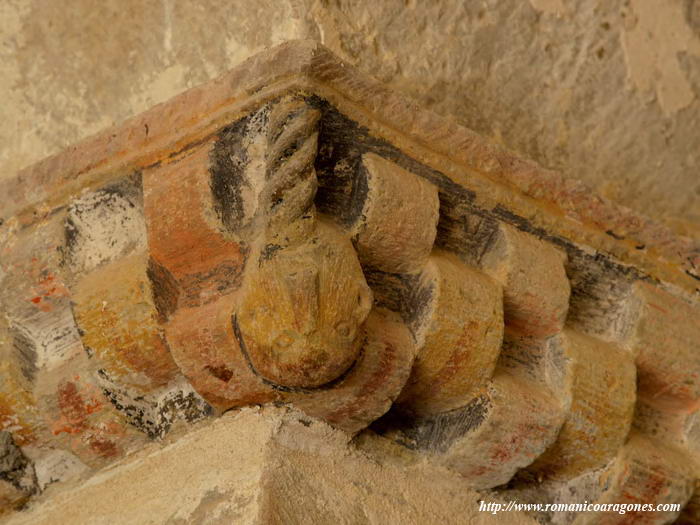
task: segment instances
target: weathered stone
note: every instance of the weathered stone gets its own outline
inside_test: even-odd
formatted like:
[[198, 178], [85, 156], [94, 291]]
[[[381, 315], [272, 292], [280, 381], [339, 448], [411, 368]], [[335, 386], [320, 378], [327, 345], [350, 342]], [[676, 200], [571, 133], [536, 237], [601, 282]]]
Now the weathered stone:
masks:
[[563, 352], [569, 362], [567, 373], [571, 400], [564, 423], [555, 442], [529, 468], [541, 477], [568, 479], [603, 466], [615, 457], [627, 438], [631, 426], [635, 406], [636, 372], [632, 357], [621, 348], [569, 330], [563, 333], [560, 344], [564, 346]]
[[33, 465], [14, 442], [10, 433], [5, 431], [0, 431], [0, 515], [4, 507], [17, 506], [37, 491], [37, 481]]
[[483, 270], [503, 285], [504, 315], [505, 323], [511, 331], [534, 337], [545, 337], [553, 335], [561, 331], [567, 314], [570, 287], [564, 267], [567, 255], [551, 245], [509, 226], [502, 225], [479, 260], [480, 266]]
[[29, 499], [29, 495], [25, 492], [17, 488], [7, 481], [0, 480], [0, 517], [11, 511], [20, 509], [25, 502]]
[[123, 415], [128, 423], [152, 438], [164, 436], [178, 420], [194, 421], [208, 414], [210, 409], [182, 378], [168, 348], [159, 322], [161, 315], [154, 300], [152, 275], [146, 240], [146, 230], [140, 177], [130, 177], [101, 190], [83, 195], [71, 204], [66, 222], [66, 263], [73, 275], [72, 297], [73, 313], [81, 333], [81, 339], [90, 357], [90, 371], [107, 400]]
[[470, 401], [489, 379], [494, 370], [502, 341], [503, 327], [502, 297], [500, 288], [493, 280], [464, 264], [452, 255], [438, 252], [431, 256], [418, 285], [417, 300], [425, 302], [417, 307], [421, 312], [413, 325], [419, 349], [410, 379], [397, 401], [400, 408], [414, 415], [430, 415], [461, 407]]
[[[615, 504], [679, 504], [682, 508], [688, 501], [694, 488], [692, 466], [687, 463], [682, 456], [672, 449], [659, 447], [658, 444], [639, 435], [633, 434], [623, 449], [619, 458], [603, 481], [604, 490], [596, 502]], [[658, 524], [669, 523], [679, 516], [679, 511], [668, 511], [640, 512], [631, 511], [624, 514], [614, 513], [582, 513], [576, 523], [605, 525], [635, 523], [646, 524]]]
[[637, 358], [640, 397], [651, 398], [656, 403], [666, 402], [669, 409], [678, 409], [697, 408], [700, 401], [700, 355], [697, 350], [700, 339], [700, 309], [652, 285], [644, 283], [636, 283], [635, 290], [642, 302], [634, 334], [628, 343]]
[[[222, 80], [192, 92], [41, 165], [8, 185], [8, 218], [0, 224], [0, 286], [1, 424], [34, 465], [37, 488], [111, 463], [155, 440], [177, 438], [181, 429], [213, 412], [254, 404], [290, 404], [353, 435], [368, 426], [412, 450], [417, 464], [427, 462], [460, 474], [464, 485], [552, 501], [573, 489], [595, 501], [682, 498], [697, 477], [698, 341], [696, 287], [697, 247], [515, 155], [392, 94], [309, 42], [273, 49]], [[254, 515], [283, 522], [293, 508], [263, 499]], [[273, 480], [274, 491], [294, 497], [296, 472]], [[312, 522], [338, 518], [328, 511], [332, 496], [307, 514]], [[174, 518], [202, 520], [211, 500]], [[639, 404], [635, 408], [635, 358], [639, 373]], [[626, 442], [633, 411], [635, 434]], [[360, 519], [354, 507], [343, 516]]]
[[[51, 422], [58, 410], [51, 403], [54, 393], [51, 389], [51, 383], [62, 376], [62, 367], [57, 368], [54, 362], [49, 370], [35, 368], [33, 361], [27, 362], [18, 351], [17, 342], [31, 343], [9, 329], [4, 317], [0, 318], [0, 435], [12, 435], [12, 441], [23, 448], [24, 453], [31, 457], [32, 469], [36, 471], [36, 486], [41, 490], [49, 481], [57, 481], [70, 478], [74, 471], [88, 468], [79, 459], [70, 452], [73, 448], [72, 443], [62, 439], [60, 435], [62, 427], [53, 427]], [[13, 506], [26, 500], [34, 491], [21, 490], [1, 482], [7, 486], [3, 490], [8, 506]], [[67, 361], [69, 365], [77, 365], [76, 370], [84, 369], [86, 365], [83, 354]], [[57, 464], [50, 455], [63, 457], [61, 464]], [[75, 434], [81, 432], [85, 427], [73, 429]], [[31, 373], [28, 378], [26, 367], [30, 365]], [[64, 469], [64, 465], [71, 465]]]
[[[101, 468], [133, 450], [141, 447], [147, 440], [147, 436], [129, 424], [126, 415], [118, 410], [110, 401], [96, 378], [89, 373], [90, 365], [88, 355], [80, 355], [64, 363], [49, 376], [45, 377], [37, 388], [37, 403], [44, 418], [49, 434], [42, 443], [45, 447], [50, 444], [69, 451], [90, 467]], [[81, 370], [86, 372], [75, 373]]]
[[[206, 88], [198, 88], [165, 107], [159, 107], [126, 124], [122, 134], [110, 131], [87, 140], [82, 147], [40, 164], [32, 170], [8, 182], [8, 194], [13, 201], [7, 212], [9, 216], [27, 207], [21, 217], [30, 218], [37, 204], [51, 194], [65, 196], [89, 181], [94, 182], [100, 173], [122, 171], [126, 167], [142, 169], [203, 139], [240, 116], [243, 109], [287, 91], [296, 82], [327, 98], [375, 135], [411, 152], [415, 159], [443, 172], [466, 188], [481, 193], [480, 201], [493, 207], [500, 200], [503, 207], [496, 210], [501, 216], [526, 218], [529, 226], [555, 232], [557, 236], [598, 249], [688, 290], [693, 290], [697, 255], [691, 241], [676, 236], [642, 216], [608, 202], [584, 187], [536, 165], [452, 123], [424, 111], [359, 74], [345, 63], [341, 63], [317, 43], [289, 44], [270, 51], [263, 60], [258, 57]], [[490, 193], [485, 188], [494, 188], [495, 179], [517, 189]], [[353, 101], [361, 101], [365, 105], [359, 110]], [[455, 164], [470, 170], [468, 175]], [[662, 255], [669, 264], [657, 258]], [[75, 173], [83, 174], [77, 181]]]
[[694, 465], [685, 461], [683, 455], [673, 448], [665, 447], [658, 441], [649, 439], [633, 431], [628, 441], [615, 459], [604, 466], [567, 480], [547, 480], [524, 473], [519, 474], [500, 495], [507, 500], [514, 500], [528, 504], [540, 504], [544, 501], [556, 504], [570, 505], [570, 509], [546, 510], [530, 513], [541, 523], [557, 525], [637, 524], [655, 524], [670, 523], [682, 513], [690, 518], [695, 511], [692, 499], [688, 501], [694, 485]]
[[[228, 414], [164, 447], [149, 447], [123, 464], [86, 483], [68, 484], [36, 502], [26, 511], [8, 518], [7, 525], [92, 522], [96, 517], [117, 524], [149, 522], [163, 517], [175, 523], [312, 524], [333, 522], [382, 524], [387, 522], [469, 524], [480, 525], [502, 522], [502, 516], [478, 512], [478, 500], [483, 497], [470, 490], [465, 480], [428, 465], [417, 465], [409, 470], [371, 460], [348, 445], [348, 436], [304, 415], [282, 409], [267, 408], [263, 410], [248, 409]], [[518, 512], [506, 515], [513, 525], [533, 524], [532, 520]]]
[[96, 191], [89, 192], [73, 200], [69, 206], [65, 222], [65, 232], [64, 263], [76, 279], [106, 263], [112, 262], [129, 253], [146, 250], [146, 235], [140, 175], [125, 178]]
[[257, 268], [251, 270], [246, 277], [239, 304], [232, 315], [240, 333], [239, 344], [253, 370], [265, 380], [281, 387], [319, 387], [341, 376], [357, 358], [363, 342], [358, 330], [364, 321], [372, 305], [372, 294], [364, 279], [357, 257], [348, 238], [336, 226], [319, 222], [315, 230], [304, 243], [294, 247], [283, 248], [261, 261]]
[[43, 221], [9, 235], [3, 244], [1, 262], [3, 278], [3, 292], [0, 303], [11, 333], [11, 344], [22, 363], [23, 372], [29, 381], [33, 381], [35, 373], [41, 369], [48, 369], [83, 352], [82, 344], [71, 312], [71, 296], [63, 266], [62, 250], [64, 246], [63, 213], [58, 213]]
[[73, 310], [78, 325], [82, 332], [82, 340], [88, 352], [94, 353], [94, 360], [99, 362], [96, 367], [124, 386], [146, 393], [163, 386], [177, 377], [178, 370], [171, 356], [157, 322], [158, 313], [152, 299], [151, 284], [147, 275], [148, 253], [140, 252], [122, 258], [88, 274], [74, 287], [73, 298], [74, 305]]
[[640, 432], [657, 440], [686, 451], [690, 456], [694, 456], [696, 460], [700, 460], [700, 409], [694, 408], [669, 410], [665, 401], [657, 402], [652, 398], [639, 398], [636, 403], [635, 410], [634, 427]]
[[166, 163], [143, 172], [145, 211], [151, 260], [149, 269], [154, 289], [154, 300], [161, 316], [166, 319], [178, 308], [197, 306], [216, 299], [219, 295], [237, 289], [240, 285], [246, 251], [239, 242], [224, 232], [215, 210], [209, 179], [209, 156], [213, 143], [209, 142], [193, 150], [176, 162]]
[[94, 370], [142, 393], [161, 387], [176, 377], [177, 368], [168, 351], [157, 323], [158, 313], [155, 306], [148, 271], [149, 261], [140, 177], [131, 177], [94, 192], [87, 193], [71, 203], [66, 220], [65, 264], [71, 273], [74, 284], [71, 288], [72, 310], [87, 352], [94, 357]]
[[498, 373], [467, 410], [472, 415], [461, 428], [457, 427], [451, 430], [455, 437], [442, 443], [438, 440], [431, 448], [444, 448], [443, 453], [435, 457], [434, 461], [459, 473], [476, 489], [491, 488], [508, 482], [518, 470], [529, 465], [547, 449], [557, 437], [557, 433], [563, 422], [563, 412], [559, 401], [548, 390], [535, 388], [531, 383], [511, 374]]
[[8, 290], [1, 298], [8, 322], [7, 326], [4, 361], [9, 373], [1, 388], [22, 388], [12, 404], [13, 413], [7, 420], [19, 443], [39, 447], [55, 446], [76, 455], [86, 464], [95, 467], [104, 466], [135, 446], [142, 444], [144, 436], [129, 425], [125, 419], [108, 401], [92, 372], [92, 363], [84, 349], [73, 317], [68, 277], [64, 268], [64, 215], [57, 214], [11, 238], [3, 245], [6, 255], [2, 260]]
[[[676, 226], [697, 232], [697, 172], [699, 139], [694, 135], [699, 109], [697, 96], [698, 4], [660, 2], [628, 5], [622, 0], [571, 8], [560, 0], [505, 1], [486, 4], [447, 0], [436, 3], [361, 3], [284, 0], [241, 0], [234, 5], [207, 0], [198, 5], [157, 3], [146, 5], [138, 1], [93, 3], [82, 0], [66, 13], [59, 4], [8, 4], [1, 30], [7, 45], [1, 87], [5, 102], [0, 130], [2, 173], [7, 175], [115, 122], [119, 122], [225, 71], [266, 47], [297, 38], [315, 38], [353, 64], [441, 115], [448, 115], [481, 134], [547, 166], [561, 170], [570, 181], [581, 180], [606, 197], [658, 218], [674, 218]], [[141, 135], [158, 138], [159, 124], [151, 121], [148, 133], [141, 124]], [[139, 42], [140, 53], [123, 66], [122, 58], [132, 52], [131, 42]], [[66, 38], [66, 34], [81, 34], [81, 39]]]
[[388, 273], [412, 273], [420, 270], [427, 261], [432, 249], [437, 231], [439, 204], [437, 188], [428, 182], [375, 154], [371, 153], [363, 156], [352, 200], [361, 202], [351, 203], [360, 209], [356, 221], [351, 227], [360, 260], [365, 265]]
[[687, 505], [685, 506], [678, 519], [674, 523], [677, 525], [694, 525], [700, 521], [700, 481], [696, 480], [693, 494]]
[[224, 129], [219, 135], [211, 154], [211, 188], [216, 211], [224, 227], [237, 238], [249, 244], [254, 251], [252, 258], [265, 257], [283, 247], [303, 242], [313, 231], [315, 224], [315, 210], [313, 202], [317, 185], [314, 168], [317, 146], [317, 125], [320, 112], [311, 108], [301, 96], [285, 96], [264, 106], [253, 114]]
[[611, 342], [623, 344], [627, 341], [632, 333], [639, 314], [640, 301], [633, 293], [633, 283], [638, 276], [634, 268], [617, 266], [593, 250], [570, 251], [567, 263], [567, 272], [571, 286], [571, 295], [567, 323], [578, 331]]
[[31, 382], [23, 371], [23, 364], [27, 365], [15, 348], [15, 338], [4, 316], [0, 316], [0, 431], [12, 432], [19, 443], [23, 445], [34, 441], [37, 437], [37, 432], [41, 427], [41, 419], [37, 411], [36, 402], [31, 393]]
[[315, 391], [285, 396], [298, 408], [312, 416], [326, 421], [335, 427], [350, 432], [358, 432], [387, 412], [405, 385], [410, 373], [416, 353], [415, 343], [409, 330], [397, 314], [383, 309], [372, 309], [363, 327], [364, 341], [360, 354], [350, 370], [327, 388]]

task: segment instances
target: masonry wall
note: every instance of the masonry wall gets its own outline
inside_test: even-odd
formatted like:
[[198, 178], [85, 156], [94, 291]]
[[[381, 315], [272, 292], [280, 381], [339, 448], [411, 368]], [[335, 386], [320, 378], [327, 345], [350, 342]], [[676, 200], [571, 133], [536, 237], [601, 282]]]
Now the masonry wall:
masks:
[[234, 2], [154, 0], [71, 1], [69, 8], [59, 2], [35, 0], [5, 0], [0, 6], [0, 177], [5, 178], [27, 165], [225, 71], [261, 49], [294, 38], [315, 38], [369, 73], [444, 115], [451, 115], [469, 127], [569, 176], [587, 182], [603, 195], [668, 222], [680, 233], [698, 232], [700, 202], [700, 132], [700, 2], [696, 0], [657, 0], [586, 2], [560, 0], [414, 1], [351, 2], [339, 0], [239, 0]]

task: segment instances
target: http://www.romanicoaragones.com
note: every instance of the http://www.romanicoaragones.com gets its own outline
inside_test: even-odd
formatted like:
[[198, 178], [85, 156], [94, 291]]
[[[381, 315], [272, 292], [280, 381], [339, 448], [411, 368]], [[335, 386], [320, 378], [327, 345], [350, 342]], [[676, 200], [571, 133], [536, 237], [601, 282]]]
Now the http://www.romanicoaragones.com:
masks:
[[590, 503], [587, 501], [580, 503], [520, 503], [516, 500], [512, 500], [508, 502], [489, 502], [482, 500], [479, 503], [479, 511], [495, 514], [503, 512], [608, 512], [622, 514], [633, 512], [676, 512], [681, 509], [681, 505], [676, 503], [656, 504], [628, 503]]

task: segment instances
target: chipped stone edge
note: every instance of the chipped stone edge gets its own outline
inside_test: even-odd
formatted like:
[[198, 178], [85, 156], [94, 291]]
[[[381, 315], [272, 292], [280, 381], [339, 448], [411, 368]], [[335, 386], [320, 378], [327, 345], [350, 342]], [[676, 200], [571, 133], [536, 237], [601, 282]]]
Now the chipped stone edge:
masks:
[[611, 255], [624, 264], [637, 267], [654, 280], [666, 281], [678, 295], [697, 299], [700, 293], [700, 243], [674, 234], [671, 230], [635, 212], [600, 197], [581, 182], [565, 178], [560, 173], [546, 169], [488, 140], [474, 132], [422, 108], [415, 102], [395, 93], [338, 58], [317, 41], [291, 41], [252, 57], [228, 73], [201, 86], [189, 90], [137, 116], [86, 139], [63, 151], [21, 171], [14, 177], [0, 184], [0, 194], [5, 196], [7, 207], [0, 218], [5, 224], [28, 225], [53, 213], [82, 189], [97, 186], [128, 173], [165, 163], [214, 134], [217, 130], [267, 101], [293, 89], [322, 97], [346, 115], [417, 160], [443, 173], [459, 185], [473, 191], [482, 205], [491, 208], [502, 205], [525, 220], [531, 232], [544, 231]]

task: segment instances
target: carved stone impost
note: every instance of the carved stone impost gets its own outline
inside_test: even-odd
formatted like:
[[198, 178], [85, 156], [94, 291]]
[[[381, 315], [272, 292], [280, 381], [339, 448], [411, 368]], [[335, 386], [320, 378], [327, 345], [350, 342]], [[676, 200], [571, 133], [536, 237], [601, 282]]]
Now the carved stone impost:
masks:
[[[699, 246], [642, 217], [591, 194], [587, 189], [420, 108], [351, 68], [314, 42], [292, 42], [258, 55], [218, 80], [193, 90], [46, 160], [3, 183], [0, 240], [0, 505], [17, 508], [51, 483], [102, 467], [147, 444], [231, 409], [267, 403], [287, 404], [353, 435], [367, 429], [463, 476], [473, 488], [497, 490], [504, 497], [542, 503], [575, 493], [592, 502], [689, 503], [685, 516], [697, 517], [700, 440], [700, 367]], [[653, 518], [658, 524], [678, 515], [658, 513]]]

